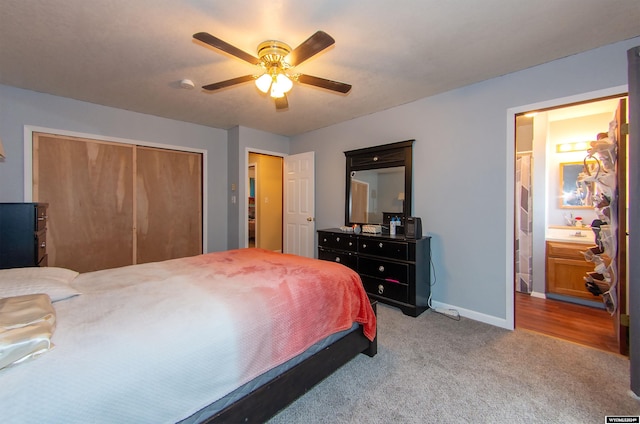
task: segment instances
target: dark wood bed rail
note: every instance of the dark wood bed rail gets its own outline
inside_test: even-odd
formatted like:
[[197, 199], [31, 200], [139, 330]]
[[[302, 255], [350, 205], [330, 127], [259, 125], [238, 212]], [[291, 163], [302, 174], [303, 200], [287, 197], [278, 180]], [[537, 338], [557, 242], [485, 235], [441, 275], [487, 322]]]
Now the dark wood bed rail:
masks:
[[[350, 333], [272, 380], [206, 420], [202, 424], [241, 423], [263, 423], [286, 407], [360, 353], [373, 357], [377, 354], [377, 336], [373, 341], [369, 341], [364, 335], [361, 326], [359, 330]], [[373, 311], [377, 313], [376, 302], [372, 302]]]

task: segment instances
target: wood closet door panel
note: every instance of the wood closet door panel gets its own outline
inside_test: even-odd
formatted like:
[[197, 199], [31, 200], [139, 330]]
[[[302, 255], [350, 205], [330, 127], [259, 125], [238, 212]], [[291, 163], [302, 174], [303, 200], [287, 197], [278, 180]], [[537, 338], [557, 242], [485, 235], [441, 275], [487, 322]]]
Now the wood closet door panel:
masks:
[[63, 267], [84, 272], [133, 264], [133, 146], [53, 135], [35, 134], [33, 142], [34, 156], [33, 169], [33, 196], [36, 201], [49, 203], [47, 240], [48, 244], [49, 266]]
[[152, 148], [138, 147], [136, 157], [137, 176], [136, 185], [136, 212], [137, 263], [143, 263], [196, 255], [202, 253], [202, 155], [197, 153], [175, 151]]

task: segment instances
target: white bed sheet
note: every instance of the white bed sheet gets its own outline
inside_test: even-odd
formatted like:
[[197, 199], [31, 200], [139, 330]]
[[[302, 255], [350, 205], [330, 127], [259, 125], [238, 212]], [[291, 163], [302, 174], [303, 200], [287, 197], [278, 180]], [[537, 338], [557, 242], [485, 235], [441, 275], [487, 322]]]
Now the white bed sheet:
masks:
[[[235, 336], [229, 307], [196, 285], [181, 281], [179, 293], [175, 291], [176, 284], [162, 279], [128, 285], [125, 279], [105, 281], [111, 290], [92, 291], [91, 285], [82, 285], [82, 274], [76, 284], [84, 294], [55, 304], [57, 315], [57, 329], [53, 337], [55, 349], [27, 364], [4, 370], [0, 378], [0, 407], [3, 423], [55, 422], [60, 423], [122, 423], [145, 422], [152, 423], [175, 422], [185, 417], [175, 411], [189, 412], [196, 405], [204, 406], [217, 396], [222, 396], [234, 388], [236, 378], [234, 358], [236, 354], [234, 345], [227, 342]], [[224, 361], [225, 367], [211, 360], [213, 348]], [[193, 299], [207, 300], [195, 308]], [[152, 265], [146, 268], [150, 275], [157, 273]], [[211, 384], [214, 375], [219, 384]], [[117, 346], [112, 340], [121, 340]], [[188, 307], [189, 314], [182, 312]]]

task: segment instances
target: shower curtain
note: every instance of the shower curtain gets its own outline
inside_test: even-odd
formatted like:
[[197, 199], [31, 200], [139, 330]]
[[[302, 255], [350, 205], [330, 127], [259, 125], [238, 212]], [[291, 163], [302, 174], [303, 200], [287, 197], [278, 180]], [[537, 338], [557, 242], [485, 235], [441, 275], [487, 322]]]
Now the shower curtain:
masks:
[[532, 232], [532, 221], [533, 217], [531, 189], [532, 175], [532, 154], [524, 154], [518, 156], [516, 162], [516, 170], [515, 197], [516, 201], [515, 220], [516, 227], [515, 236], [515, 287], [516, 291], [526, 293], [531, 293], [532, 289], [532, 251], [533, 247]]

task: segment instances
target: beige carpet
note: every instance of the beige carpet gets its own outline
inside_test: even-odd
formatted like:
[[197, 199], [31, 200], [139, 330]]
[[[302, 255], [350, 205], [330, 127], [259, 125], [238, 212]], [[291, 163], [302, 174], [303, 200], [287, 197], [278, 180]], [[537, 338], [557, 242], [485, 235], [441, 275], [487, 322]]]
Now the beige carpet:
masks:
[[640, 402], [629, 395], [629, 362], [625, 357], [581, 346], [523, 330], [509, 331], [463, 318], [460, 322], [429, 311], [416, 318], [407, 317], [394, 308], [378, 304], [379, 338], [378, 355], [372, 359], [361, 354], [271, 420], [271, 424], [292, 423], [605, 423], [605, 415], [640, 415]]

